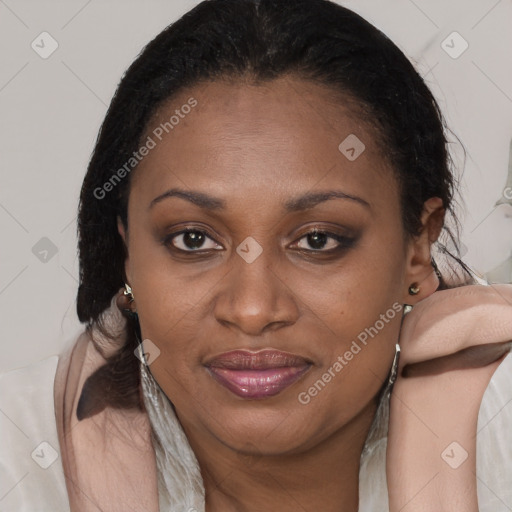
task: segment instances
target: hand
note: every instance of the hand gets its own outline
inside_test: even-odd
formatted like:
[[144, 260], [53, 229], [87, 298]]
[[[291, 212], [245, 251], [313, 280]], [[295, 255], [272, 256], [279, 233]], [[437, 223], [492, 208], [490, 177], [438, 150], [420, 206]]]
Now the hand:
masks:
[[512, 285], [479, 286], [475, 285], [440, 291], [419, 302], [405, 318], [401, 333], [401, 351], [398, 377], [391, 396], [387, 459], [387, 469], [390, 512], [431, 512], [478, 512], [478, 505], [476, 491], [476, 428], [481, 400], [493, 373], [512, 347]]

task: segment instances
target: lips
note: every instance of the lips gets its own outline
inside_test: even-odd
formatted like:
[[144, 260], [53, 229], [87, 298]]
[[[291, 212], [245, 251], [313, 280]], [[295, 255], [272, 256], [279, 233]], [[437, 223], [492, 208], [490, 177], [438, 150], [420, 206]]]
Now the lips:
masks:
[[241, 350], [236, 350], [219, 355], [205, 364], [210, 375], [220, 384], [239, 397], [250, 399], [262, 399], [276, 395], [300, 379], [312, 366], [312, 362], [302, 357], [292, 354], [274, 350], [264, 350], [257, 352], [252, 352]]

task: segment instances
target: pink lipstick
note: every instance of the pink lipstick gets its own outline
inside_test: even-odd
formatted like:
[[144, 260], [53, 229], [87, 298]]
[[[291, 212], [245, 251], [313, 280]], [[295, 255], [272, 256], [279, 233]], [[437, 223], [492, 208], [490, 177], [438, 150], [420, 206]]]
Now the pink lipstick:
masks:
[[257, 352], [252, 352], [241, 350], [227, 352], [216, 357], [205, 364], [210, 374], [217, 382], [225, 387], [237, 396], [248, 399], [262, 399], [276, 395], [297, 381], [312, 365], [311, 361], [296, 355], [275, 350], [268, 349]]

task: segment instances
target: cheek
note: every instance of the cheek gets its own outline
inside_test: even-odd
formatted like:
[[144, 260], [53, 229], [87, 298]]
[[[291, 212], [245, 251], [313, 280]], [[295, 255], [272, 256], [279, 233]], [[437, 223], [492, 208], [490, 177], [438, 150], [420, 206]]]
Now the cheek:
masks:
[[387, 230], [385, 226], [380, 226], [366, 232], [357, 245], [338, 261], [332, 264], [297, 268], [290, 266], [288, 270], [282, 269], [292, 291], [336, 333], [345, 331], [350, 326], [353, 337], [357, 332], [372, 324], [396, 301], [400, 302], [403, 288], [405, 257], [400, 233], [395, 230]]
[[144, 319], [147, 326], [154, 326], [159, 330], [166, 328], [171, 330], [175, 324], [192, 310], [200, 305], [207, 291], [215, 286], [216, 279], [216, 272], [210, 272], [202, 266], [203, 270], [198, 271], [198, 266], [173, 260], [168, 249], [158, 240], [142, 225], [135, 224], [130, 234], [132, 242], [129, 249], [129, 261], [131, 281], [140, 317]]
[[402, 307], [401, 295], [405, 260], [399, 238], [383, 233], [383, 237], [376, 237], [364, 243], [353, 256], [340, 263], [339, 268], [331, 273], [328, 279], [311, 279], [310, 275], [295, 276], [296, 290], [310, 310], [311, 323], [308, 332], [315, 333], [319, 351], [324, 354], [323, 365], [301, 390], [303, 402], [311, 402], [311, 406], [328, 414], [334, 423], [345, 422], [366, 404], [379, 390], [387, 378], [394, 354], [394, 346], [398, 339]]
[[148, 339], [158, 347], [160, 355], [151, 365], [151, 372], [164, 376], [166, 381], [175, 375], [184, 375], [188, 368], [187, 358], [193, 338], [200, 332], [201, 324], [196, 321], [191, 322], [192, 313], [197, 311], [208, 287], [214, 286], [208, 273], [201, 279], [191, 281], [189, 276], [182, 271], [184, 266], [174, 263], [166, 249], [145, 230], [134, 223], [130, 231], [129, 262], [129, 276], [134, 293], [136, 306], [143, 340]]

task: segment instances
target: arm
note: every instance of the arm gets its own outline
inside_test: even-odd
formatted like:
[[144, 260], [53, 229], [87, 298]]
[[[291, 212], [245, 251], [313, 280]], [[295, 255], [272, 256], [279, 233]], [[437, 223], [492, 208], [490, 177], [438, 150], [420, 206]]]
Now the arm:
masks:
[[418, 303], [405, 319], [401, 335], [401, 358], [398, 378], [391, 397], [387, 461], [387, 471], [390, 511], [441, 512], [478, 512], [478, 505], [476, 491], [476, 434], [478, 414], [483, 395], [493, 374], [510, 350], [512, 335], [512, 285], [481, 286], [475, 285], [437, 292]]

